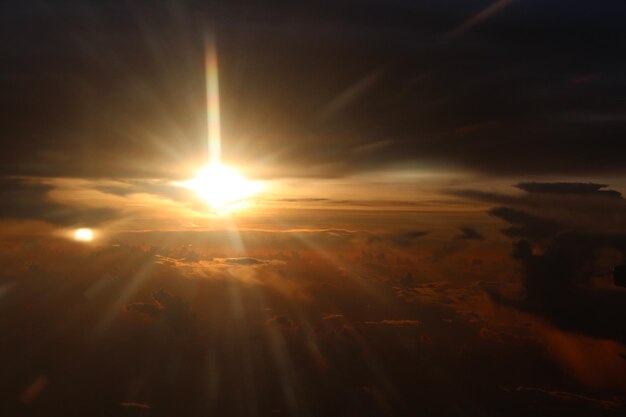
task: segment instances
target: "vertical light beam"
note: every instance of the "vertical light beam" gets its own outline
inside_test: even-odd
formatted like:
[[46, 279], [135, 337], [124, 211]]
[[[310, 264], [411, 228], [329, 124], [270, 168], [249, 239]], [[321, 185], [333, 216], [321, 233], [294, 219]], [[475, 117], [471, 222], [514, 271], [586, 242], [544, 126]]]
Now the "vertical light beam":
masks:
[[218, 63], [215, 39], [214, 36], [208, 36], [205, 42], [205, 66], [206, 88], [207, 112], [207, 128], [209, 151], [209, 159], [211, 164], [220, 164], [221, 160], [221, 132], [220, 119], [219, 96]]

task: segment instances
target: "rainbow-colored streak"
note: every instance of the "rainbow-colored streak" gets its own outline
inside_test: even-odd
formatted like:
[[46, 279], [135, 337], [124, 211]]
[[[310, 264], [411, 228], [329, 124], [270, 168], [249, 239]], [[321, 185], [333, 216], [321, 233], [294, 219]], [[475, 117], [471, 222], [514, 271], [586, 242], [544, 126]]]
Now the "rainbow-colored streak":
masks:
[[221, 133], [220, 118], [219, 95], [218, 66], [217, 53], [214, 37], [209, 37], [206, 42], [205, 51], [205, 64], [207, 111], [208, 145], [209, 145], [209, 156], [211, 164], [219, 164], [221, 159]]

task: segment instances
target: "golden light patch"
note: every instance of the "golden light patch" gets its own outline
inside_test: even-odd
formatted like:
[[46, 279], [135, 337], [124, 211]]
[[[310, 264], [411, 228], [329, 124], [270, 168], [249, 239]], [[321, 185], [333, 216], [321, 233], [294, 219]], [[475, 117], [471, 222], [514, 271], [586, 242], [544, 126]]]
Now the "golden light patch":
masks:
[[189, 180], [176, 184], [193, 191], [209, 205], [215, 212], [220, 213], [231, 212], [246, 205], [247, 200], [257, 194], [263, 189], [263, 185], [259, 182], [246, 179], [233, 168], [220, 164], [222, 163], [214, 162], [199, 170], [197, 176]]
[[79, 228], [75, 230], [74, 235], [74, 239], [78, 241], [87, 242], [89, 242], [93, 240], [94, 236], [92, 229], [88, 228]]

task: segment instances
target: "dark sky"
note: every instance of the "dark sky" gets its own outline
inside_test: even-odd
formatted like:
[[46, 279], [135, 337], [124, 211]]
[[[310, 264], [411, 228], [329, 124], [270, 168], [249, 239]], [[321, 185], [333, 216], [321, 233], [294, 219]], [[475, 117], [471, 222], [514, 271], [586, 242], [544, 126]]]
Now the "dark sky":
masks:
[[[272, 161], [268, 176], [339, 176], [396, 163], [455, 168], [494, 174], [580, 174], [623, 171], [621, 139], [624, 131], [626, 7], [622, 1], [587, 2], [519, 0], [500, 2], [489, 10], [492, 1], [340, 2], [167, 2], [163, 1], [103, 2], [2, 2], [1, 132], [6, 151], [2, 153], [2, 173], [12, 175], [156, 176], [171, 172], [170, 168], [204, 152], [203, 35], [210, 27], [218, 37], [225, 149], [226, 156], [246, 162]], [[304, 164], [321, 168], [309, 171], [298, 168]]]

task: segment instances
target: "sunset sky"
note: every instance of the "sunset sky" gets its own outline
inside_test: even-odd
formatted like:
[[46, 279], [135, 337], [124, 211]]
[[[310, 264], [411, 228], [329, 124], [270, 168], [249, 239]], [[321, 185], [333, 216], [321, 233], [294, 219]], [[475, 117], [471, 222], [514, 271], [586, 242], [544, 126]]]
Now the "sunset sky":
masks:
[[5, 416], [336, 416], [614, 416], [626, 412], [626, 290], [614, 282], [613, 268], [626, 263], [626, 76], [626, 1], [507, 0], [325, 1], [40, 1], [4, 1], [0, 7], [0, 278], [0, 415]]

